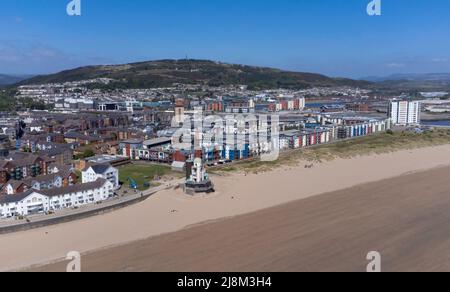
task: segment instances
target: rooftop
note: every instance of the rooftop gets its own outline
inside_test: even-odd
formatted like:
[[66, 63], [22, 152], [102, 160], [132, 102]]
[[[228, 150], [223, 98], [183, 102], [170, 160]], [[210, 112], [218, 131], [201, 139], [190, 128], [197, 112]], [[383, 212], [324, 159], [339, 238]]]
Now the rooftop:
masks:
[[47, 190], [39, 191], [35, 191], [49, 197], [53, 197], [63, 195], [95, 189], [102, 187], [107, 181], [108, 180], [100, 178], [93, 182], [81, 184], [76, 184], [74, 185], [61, 188], [56, 188]]
[[93, 164], [100, 164], [111, 163], [124, 160], [127, 160], [127, 158], [117, 156], [105, 155], [98, 155], [87, 159], [88, 161], [89, 162]]
[[144, 146], [149, 147], [158, 146], [162, 144], [168, 144], [172, 142], [172, 139], [167, 137], [159, 137], [161, 138], [157, 138], [144, 141], [143, 144]]
[[126, 140], [120, 141], [120, 143], [129, 144], [142, 144], [143, 142], [143, 140], [137, 139], [130, 139]]
[[66, 187], [38, 191], [33, 189], [31, 189], [23, 193], [12, 195], [0, 195], [0, 204], [5, 204], [19, 202], [21, 201], [33, 193], [37, 193], [51, 198], [52, 197], [91, 190], [101, 188], [108, 181], [100, 178], [97, 181], [89, 183], [82, 184], [78, 184]]
[[88, 168], [88, 169], [91, 168], [93, 169], [95, 173], [99, 174], [103, 174], [112, 166], [108, 164], [96, 164], [98, 165], [93, 165], [89, 167]]

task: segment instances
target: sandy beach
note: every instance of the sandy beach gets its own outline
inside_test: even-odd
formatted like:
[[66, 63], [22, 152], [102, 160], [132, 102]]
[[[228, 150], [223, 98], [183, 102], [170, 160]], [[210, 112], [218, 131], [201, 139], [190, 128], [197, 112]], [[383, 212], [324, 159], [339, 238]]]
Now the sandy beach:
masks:
[[[295, 209], [296, 204], [300, 204], [329, 195], [317, 196], [321, 194], [333, 192], [369, 183], [406, 175], [450, 165], [450, 145], [347, 159], [340, 159], [315, 165], [313, 169], [306, 169], [302, 166], [282, 168], [270, 172], [250, 175], [234, 174], [223, 177], [213, 176], [217, 192], [210, 196], [203, 196], [192, 198], [183, 195], [180, 190], [163, 191], [143, 202], [111, 213], [74, 222], [19, 233], [0, 236], [0, 270], [13, 270], [62, 259], [70, 250], [84, 253], [133, 242], [155, 236], [181, 230], [186, 227], [209, 221], [251, 213], [291, 202], [288, 206]], [[345, 202], [352, 204], [352, 200], [339, 201], [331, 196], [332, 200], [323, 202], [327, 207], [342, 206], [335, 214], [334, 221], [338, 222], [342, 220], [338, 215], [343, 216], [347, 214]], [[259, 269], [264, 270], [290, 270], [290, 268], [281, 269], [284, 265], [269, 260], [262, 265], [239, 266], [241, 270]], [[390, 207], [390, 200], [396, 196], [395, 192], [387, 196], [380, 196], [380, 204], [386, 209], [398, 212], [398, 206]], [[164, 266], [163, 259], [148, 270], [186, 270], [185, 266]], [[203, 270], [228, 269], [220, 265], [210, 266], [206, 264], [196, 265], [192, 263], [192, 269]], [[376, 198], [364, 191], [352, 191], [347, 193], [355, 198], [368, 196], [372, 201]], [[318, 222], [327, 219], [326, 207], [313, 217]], [[334, 237], [322, 237], [321, 245], [328, 245], [333, 242]], [[126, 271], [125, 266], [104, 266], [105, 270], [113, 267]], [[241, 226], [240, 232], [249, 233], [250, 227]], [[322, 209], [320, 200], [313, 207]], [[350, 223], [356, 224], [362, 219], [355, 215], [356, 221]], [[263, 230], [256, 229], [250, 232], [267, 233]], [[425, 184], [433, 176], [422, 179]], [[198, 227], [208, 228], [212, 232], [209, 224]], [[261, 219], [260, 226], [266, 226], [265, 221]], [[309, 219], [308, 223], [313, 227], [314, 220]], [[445, 197], [441, 192], [437, 192], [441, 199]], [[371, 232], [361, 227], [360, 232]], [[233, 237], [229, 237], [227, 242], [234, 241]], [[412, 223], [419, 219], [411, 217]], [[300, 268], [293, 264], [292, 270]], [[207, 248], [218, 251], [211, 245]], [[411, 189], [415, 197], [420, 196]], [[374, 188], [384, 184], [376, 183]], [[440, 201], [433, 201], [438, 207]], [[357, 201], [356, 205], [366, 203]], [[164, 258], [170, 263], [171, 258]], [[405, 190], [404, 197], [409, 194]], [[280, 210], [277, 215], [284, 214]], [[133, 255], [138, 256], [139, 250]], [[208, 256], [206, 250], [203, 256]], [[276, 222], [278, 217], [273, 217]], [[410, 181], [415, 182], [418, 178]]]
[[[82, 259], [83, 271], [124, 271], [237, 272], [306, 272], [313, 271], [366, 272], [366, 254], [372, 250], [381, 253], [381, 270], [386, 272], [395, 271], [450, 271], [450, 260], [448, 256], [450, 245], [450, 206], [449, 179], [450, 167], [446, 167], [403, 176], [316, 196], [249, 214], [198, 226], [180, 231], [85, 255]], [[36, 269], [38, 271], [65, 271], [66, 261]]]

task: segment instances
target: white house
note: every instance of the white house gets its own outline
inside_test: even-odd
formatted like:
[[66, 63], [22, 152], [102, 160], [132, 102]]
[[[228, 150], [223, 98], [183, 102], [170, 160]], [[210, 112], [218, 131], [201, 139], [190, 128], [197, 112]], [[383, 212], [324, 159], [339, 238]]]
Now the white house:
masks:
[[119, 188], [119, 172], [117, 168], [115, 168], [108, 164], [96, 164], [98, 165], [94, 165], [86, 167], [82, 172], [82, 183], [86, 183], [96, 181], [98, 178], [102, 178], [107, 180], [111, 182], [115, 190]]
[[93, 182], [82, 184], [74, 185], [66, 187], [40, 191], [32, 189], [20, 194], [10, 195], [4, 195], [0, 196], [0, 218], [8, 218], [16, 216], [25, 216], [59, 210], [67, 208], [78, 207], [106, 200], [114, 195], [114, 189], [112, 184], [107, 180], [100, 178]]

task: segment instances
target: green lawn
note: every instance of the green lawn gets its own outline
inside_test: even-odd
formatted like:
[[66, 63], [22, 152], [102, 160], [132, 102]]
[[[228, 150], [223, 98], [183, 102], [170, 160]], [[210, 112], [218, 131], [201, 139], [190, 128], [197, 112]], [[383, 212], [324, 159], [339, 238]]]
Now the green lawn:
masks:
[[144, 183], [150, 182], [153, 186], [156, 184], [152, 182], [156, 174], [158, 176], [163, 176], [171, 172], [171, 168], [167, 166], [155, 165], [139, 165], [131, 164], [125, 166], [119, 167], [119, 178], [120, 182], [124, 184], [127, 188], [129, 185], [128, 178], [134, 179], [138, 185], [138, 189], [142, 191], [148, 189], [144, 187]]

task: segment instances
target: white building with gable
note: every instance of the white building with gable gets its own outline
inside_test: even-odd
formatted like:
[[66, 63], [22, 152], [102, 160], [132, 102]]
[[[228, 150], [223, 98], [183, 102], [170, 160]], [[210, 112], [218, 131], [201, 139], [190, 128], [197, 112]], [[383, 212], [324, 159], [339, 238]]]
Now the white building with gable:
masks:
[[113, 185], [114, 189], [118, 189], [120, 187], [119, 180], [119, 173], [118, 169], [113, 167], [109, 164], [99, 164], [95, 165], [87, 166], [82, 172], [82, 183], [87, 183], [96, 181], [99, 177], [110, 181]]

